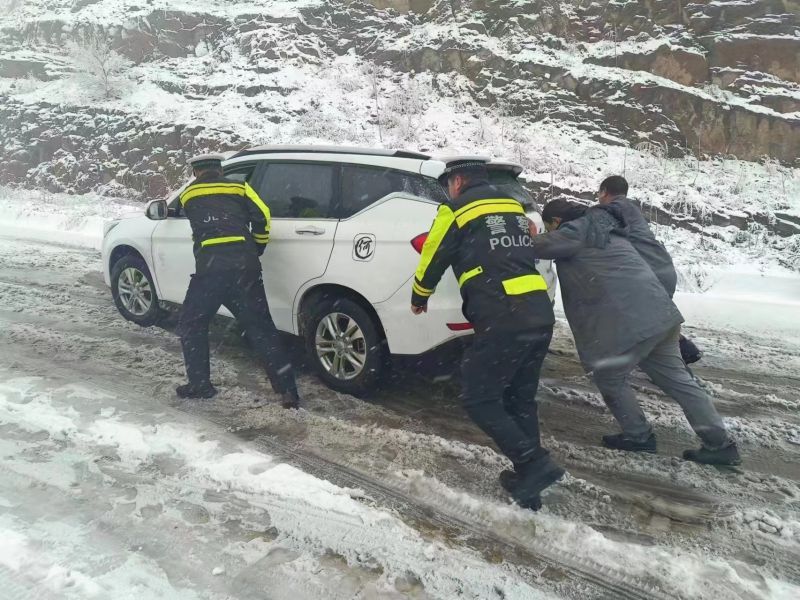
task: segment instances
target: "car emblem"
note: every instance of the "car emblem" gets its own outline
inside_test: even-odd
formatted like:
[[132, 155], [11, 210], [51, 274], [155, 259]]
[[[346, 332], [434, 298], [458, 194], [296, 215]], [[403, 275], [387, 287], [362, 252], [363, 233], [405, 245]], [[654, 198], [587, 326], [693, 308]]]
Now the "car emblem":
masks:
[[355, 236], [353, 246], [353, 259], [357, 261], [370, 261], [374, 255], [376, 244], [376, 237], [372, 234], [359, 234]]

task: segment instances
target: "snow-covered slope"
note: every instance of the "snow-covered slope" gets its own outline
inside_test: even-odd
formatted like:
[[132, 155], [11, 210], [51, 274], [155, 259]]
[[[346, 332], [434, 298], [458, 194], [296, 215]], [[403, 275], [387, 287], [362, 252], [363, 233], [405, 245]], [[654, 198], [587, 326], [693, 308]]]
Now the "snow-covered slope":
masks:
[[[139, 198], [159, 197], [186, 178], [186, 158], [200, 151], [237, 148], [256, 143], [337, 143], [408, 148], [434, 153], [481, 152], [516, 160], [525, 165], [528, 184], [542, 202], [558, 194], [588, 199], [603, 176], [623, 172], [664, 235], [687, 265], [710, 246], [719, 260], [766, 261], [796, 270], [800, 251], [800, 172], [790, 164], [800, 151], [798, 75], [783, 55], [793, 42], [800, 10], [794, 2], [715, 1], [687, 4], [658, 0], [599, 3], [546, 0], [424, 0], [217, 2], [146, 0], [5, 0], [0, 22], [0, 182], [61, 191]], [[90, 65], [92, 50], [113, 67], [106, 78]], [[742, 48], [756, 47], [758, 55], [747, 55]], [[694, 234], [671, 233], [674, 225]]]

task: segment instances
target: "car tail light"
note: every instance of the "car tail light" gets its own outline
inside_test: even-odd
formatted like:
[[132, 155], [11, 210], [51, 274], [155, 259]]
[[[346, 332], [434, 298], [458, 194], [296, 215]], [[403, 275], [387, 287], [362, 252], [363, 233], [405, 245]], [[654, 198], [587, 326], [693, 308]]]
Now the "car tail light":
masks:
[[425, 232], [420, 234], [413, 238], [410, 242], [412, 246], [417, 252], [417, 253], [421, 254], [424, 244], [427, 239], [429, 232]]
[[473, 325], [470, 323], [448, 323], [447, 326], [450, 330], [455, 331], [464, 331], [473, 329]]

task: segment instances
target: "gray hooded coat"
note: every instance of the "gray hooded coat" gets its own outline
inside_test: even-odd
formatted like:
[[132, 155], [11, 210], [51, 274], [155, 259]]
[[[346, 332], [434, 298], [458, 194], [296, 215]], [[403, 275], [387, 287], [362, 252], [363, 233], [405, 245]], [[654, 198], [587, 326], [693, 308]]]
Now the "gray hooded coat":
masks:
[[672, 259], [663, 244], [656, 239], [640, 209], [625, 196], [617, 196], [608, 204], [600, 207], [610, 213], [627, 228], [627, 236], [630, 242], [653, 271], [671, 298], [675, 294], [677, 282], [677, 276]]
[[558, 230], [533, 237], [534, 252], [538, 258], [556, 260], [565, 313], [573, 333], [579, 355], [587, 371], [592, 371], [605, 361], [624, 354], [640, 342], [668, 331], [684, 321], [682, 316], [653, 271], [628, 240], [626, 229], [607, 211], [596, 207], [586, 211], [584, 216], [561, 225]]

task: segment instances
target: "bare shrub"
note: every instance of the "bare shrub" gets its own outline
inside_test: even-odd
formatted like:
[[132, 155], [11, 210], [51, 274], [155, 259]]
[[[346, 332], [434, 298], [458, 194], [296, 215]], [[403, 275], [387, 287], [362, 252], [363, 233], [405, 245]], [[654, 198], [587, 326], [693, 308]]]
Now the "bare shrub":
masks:
[[67, 49], [70, 57], [76, 68], [78, 75], [101, 92], [104, 98], [111, 98], [118, 97], [121, 93], [124, 81], [124, 73], [131, 67], [132, 63], [113, 49], [109, 39], [102, 32], [91, 31], [77, 41], [68, 44]]
[[427, 107], [426, 97], [432, 94], [431, 90], [421, 84], [413, 78], [404, 83], [401, 83], [386, 101], [384, 106], [385, 110], [384, 123], [399, 141], [407, 143], [416, 141], [423, 123], [423, 117]]

